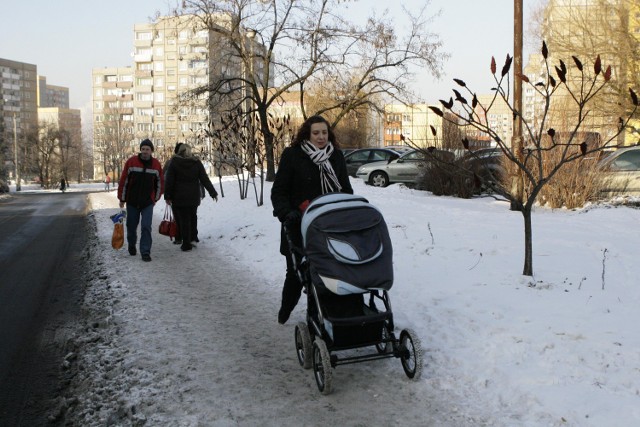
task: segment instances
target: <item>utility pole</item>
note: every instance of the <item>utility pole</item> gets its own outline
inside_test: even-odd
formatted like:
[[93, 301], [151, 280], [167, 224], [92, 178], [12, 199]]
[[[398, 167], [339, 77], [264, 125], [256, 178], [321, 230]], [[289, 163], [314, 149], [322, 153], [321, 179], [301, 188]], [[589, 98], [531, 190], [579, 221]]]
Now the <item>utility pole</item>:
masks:
[[[522, 73], [523, 29], [523, 0], [514, 0], [514, 77], [513, 81], [514, 86], [513, 90], [514, 96], [514, 109], [517, 114], [514, 115], [512, 145], [515, 155], [519, 162], [524, 161], [523, 150], [522, 127], [522, 115], [523, 111], [522, 96], [522, 81], [521, 77]], [[522, 171], [517, 167], [515, 177], [515, 193], [514, 195], [518, 202], [524, 201], [524, 185]], [[511, 206], [511, 210], [517, 210], [517, 206], [512, 201]]]
[[13, 125], [14, 147], [14, 161], [15, 171], [16, 187], [16, 191], [21, 191], [20, 177], [19, 172], [18, 155], [17, 132], [16, 114], [17, 113], [13, 112]]

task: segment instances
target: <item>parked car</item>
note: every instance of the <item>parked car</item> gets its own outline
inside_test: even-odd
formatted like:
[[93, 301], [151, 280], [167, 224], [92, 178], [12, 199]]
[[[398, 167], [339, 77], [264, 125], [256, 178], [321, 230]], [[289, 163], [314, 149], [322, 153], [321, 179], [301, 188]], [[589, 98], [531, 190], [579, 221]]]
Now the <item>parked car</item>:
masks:
[[[362, 179], [368, 184], [381, 187], [385, 187], [390, 184], [395, 183], [402, 183], [415, 184], [426, 166], [428, 168], [429, 160], [423, 151], [413, 149], [402, 155], [398, 159], [387, 161], [382, 161], [363, 165], [357, 171], [356, 176]], [[438, 150], [434, 150], [434, 155], [447, 157], [447, 161], [453, 161], [453, 153]]]
[[503, 163], [504, 154], [500, 148], [485, 148], [466, 153], [458, 162], [461, 168], [473, 175], [473, 183], [476, 192], [480, 192], [492, 189], [495, 185], [499, 185], [504, 177], [506, 172]]
[[345, 156], [354, 151], [358, 149], [356, 148], [342, 148], [341, 150], [344, 156]]
[[397, 151], [385, 148], [363, 148], [354, 151], [345, 156], [346, 166], [347, 164], [347, 170], [350, 176], [356, 177], [356, 172], [362, 165], [374, 162], [383, 161], [394, 160], [400, 157], [401, 153], [397, 152]]
[[390, 149], [402, 154], [403, 154], [412, 150], [412, 147], [411, 147], [404, 145], [389, 145], [382, 148], [384, 148]]
[[604, 196], [626, 195], [635, 196], [640, 196], [640, 146], [634, 146], [616, 150], [601, 160], [599, 164], [599, 168], [602, 172], [601, 191]]

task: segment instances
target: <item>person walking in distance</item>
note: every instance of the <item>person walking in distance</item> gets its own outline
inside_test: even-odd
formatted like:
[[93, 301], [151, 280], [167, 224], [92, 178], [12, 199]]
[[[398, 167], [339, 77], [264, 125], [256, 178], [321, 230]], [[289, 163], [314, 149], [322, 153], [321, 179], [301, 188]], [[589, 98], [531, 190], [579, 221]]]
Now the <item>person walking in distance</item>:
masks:
[[181, 144], [172, 158], [166, 172], [166, 183], [165, 202], [171, 206], [177, 222], [182, 240], [181, 249], [189, 252], [195, 245], [196, 241], [195, 226], [197, 218], [197, 209], [201, 201], [201, 185], [207, 190], [212, 199], [216, 202], [218, 195], [209, 178], [201, 161], [196, 157], [192, 155], [191, 147], [187, 144]]
[[[285, 221], [292, 232], [293, 243], [299, 244], [302, 240], [300, 226], [301, 217], [309, 203], [315, 198], [329, 192], [340, 192], [353, 194], [344, 157], [333, 132], [327, 120], [320, 116], [311, 116], [303, 123], [290, 146], [283, 150], [270, 197], [273, 205], [273, 213], [284, 225]], [[286, 257], [286, 274], [282, 292], [282, 301], [278, 316], [278, 323], [283, 324], [288, 320], [301, 295], [303, 285], [298, 278], [293, 265], [293, 261], [283, 227], [281, 235], [280, 253]]]
[[111, 179], [109, 175], [106, 175], [105, 180], [105, 189], [107, 192], [110, 191], [110, 185]]
[[161, 197], [164, 190], [164, 178], [160, 162], [152, 156], [154, 149], [153, 143], [148, 139], [144, 139], [140, 144], [140, 153], [126, 160], [118, 185], [118, 197], [121, 209], [126, 205], [127, 217], [126, 222], [128, 250], [130, 255], [134, 256], [138, 253], [136, 248], [137, 240], [137, 228], [140, 223], [140, 252], [143, 261], [151, 261], [150, 255], [152, 243], [152, 237], [151, 233], [154, 205]]

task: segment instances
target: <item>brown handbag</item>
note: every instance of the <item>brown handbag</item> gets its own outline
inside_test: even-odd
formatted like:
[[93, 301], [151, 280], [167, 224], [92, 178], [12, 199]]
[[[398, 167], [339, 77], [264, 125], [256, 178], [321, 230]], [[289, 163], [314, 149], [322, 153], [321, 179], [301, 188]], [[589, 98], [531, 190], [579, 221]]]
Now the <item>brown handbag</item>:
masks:
[[166, 205], [163, 219], [159, 226], [159, 234], [167, 236], [172, 240], [174, 239], [177, 233], [177, 224], [173, 216], [171, 208], [169, 205]]

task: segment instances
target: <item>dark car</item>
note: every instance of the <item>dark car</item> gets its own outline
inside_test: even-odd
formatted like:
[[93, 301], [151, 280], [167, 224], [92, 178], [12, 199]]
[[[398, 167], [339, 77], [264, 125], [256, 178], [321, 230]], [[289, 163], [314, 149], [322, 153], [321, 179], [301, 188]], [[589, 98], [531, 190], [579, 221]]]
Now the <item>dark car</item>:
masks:
[[400, 157], [400, 155], [397, 151], [386, 148], [364, 148], [353, 151], [345, 156], [348, 173], [351, 176], [356, 177], [356, 172], [362, 165], [374, 162], [383, 161], [389, 161], [394, 160]]
[[505, 169], [503, 163], [504, 154], [500, 148], [487, 148], [473, 151], [467, 153], [459, 160], [459, 164], [463, 170], [473, 175], [474, 186], [476, 191], [487, 191], [491, 192], [493, 188], [501, 183], [505, 176]]

